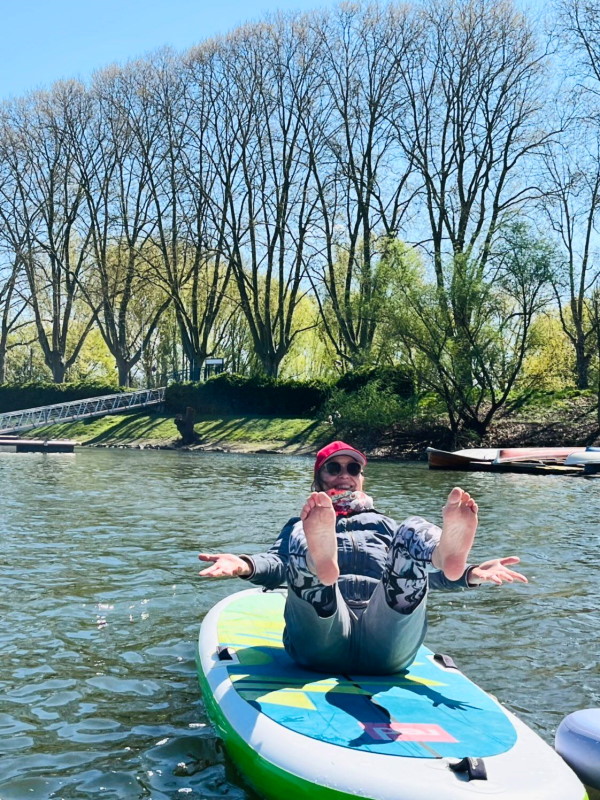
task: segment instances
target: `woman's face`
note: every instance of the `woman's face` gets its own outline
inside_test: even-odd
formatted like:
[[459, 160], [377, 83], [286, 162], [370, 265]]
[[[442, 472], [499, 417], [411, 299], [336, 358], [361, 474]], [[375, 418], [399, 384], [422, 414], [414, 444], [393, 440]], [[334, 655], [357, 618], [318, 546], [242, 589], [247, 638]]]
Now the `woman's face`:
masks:
[[[326, 492], [332, 489], [341, 490], [362, 491], [364, 479], [361, 465], [350, 456], [342, 455], [331, 457], [322, 467], [318, 474], [318, 481], [322, 490]], [[359, 471], [355, 475], [348, 473], [348, 468], [353, 472]]]

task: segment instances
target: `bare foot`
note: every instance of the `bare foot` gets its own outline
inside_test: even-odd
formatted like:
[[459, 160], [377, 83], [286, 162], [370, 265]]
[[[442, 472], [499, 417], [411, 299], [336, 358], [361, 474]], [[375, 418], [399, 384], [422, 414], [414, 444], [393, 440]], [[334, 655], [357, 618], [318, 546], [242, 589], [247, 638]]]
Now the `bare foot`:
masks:
[[442, 570], [445, 576], [450, 580], [458, 580], [464, 572], [467, 562], [467, 558], [474, 540], [478, 519], [477, 515], [478, 506], [468, 493], [455, 486], [450, 493], [443, 509], [443, 522], [441, 538], [433, 554], [432, 562], [435, 567]]
[[335, 583], [339, 575], [337, 556], [337, 543], [335, 529], [336, 516], [331, 499], [325, 492], [313, 492], [307, 500], [301, 512], [301, 517], [307, 542], [311, 566], [322, 584], [331, 585]]

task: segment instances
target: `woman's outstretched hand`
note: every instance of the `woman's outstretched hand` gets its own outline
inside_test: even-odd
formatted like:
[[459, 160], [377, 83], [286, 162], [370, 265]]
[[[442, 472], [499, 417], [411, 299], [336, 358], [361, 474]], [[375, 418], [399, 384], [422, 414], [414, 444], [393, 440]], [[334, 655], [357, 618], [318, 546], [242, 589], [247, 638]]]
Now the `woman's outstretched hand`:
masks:
[[251, 569], [248, 563], [236, 555], [228, 553], [217, 553], [213, 554], [205, 553], [200, 553], [198, 557], [200, 561], [209, 562], [213, 562], [212, 565], [200, 571], [199, 575], [203, 577], [244, 577], [251, 575]]
[[517, 556], [511, 557], [499, 558], [486, 561], [470, 570], [468, 577], [469, 584], [474, 585], [485, 583], [493, 583], [499, 585], [505, 582], [519, 582], [528, 583], [527, 578], [520, 573], [508, 568], [508, 565], [513, 565], [521, 562]]

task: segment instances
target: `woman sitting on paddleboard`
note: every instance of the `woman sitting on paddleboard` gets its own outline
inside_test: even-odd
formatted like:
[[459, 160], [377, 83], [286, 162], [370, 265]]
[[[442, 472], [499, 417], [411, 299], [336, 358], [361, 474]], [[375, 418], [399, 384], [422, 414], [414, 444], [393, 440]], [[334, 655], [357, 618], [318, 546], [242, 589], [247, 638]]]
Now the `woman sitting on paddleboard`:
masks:
[[200, 560], [214, 563], [199, 573], [204, 577], [241, 577], [270, 590], [287, 583], [284, 646], [296, 663], [317, 670], [392, 674], [410, 665], [426, 634], [426, 596], [429, 588], [449, 589], [476, 586], [482, 583], [527, 582], [525, 577], [507, 566], [519, 563], [519, 557], [496, 558], [476, 566], [466, 564], [477, 527], [477, 503], [459, 487], [452, 490], [443, 509], [442, 529], [417, 515], [399, 523], [374, 509], [372, 499], [363, 492], [365, 454], [338, 440], [318, 451], [315, 463], [313, 490], [299, 516], [288, 522], [268, 552], [252, 556], [200, 553]]

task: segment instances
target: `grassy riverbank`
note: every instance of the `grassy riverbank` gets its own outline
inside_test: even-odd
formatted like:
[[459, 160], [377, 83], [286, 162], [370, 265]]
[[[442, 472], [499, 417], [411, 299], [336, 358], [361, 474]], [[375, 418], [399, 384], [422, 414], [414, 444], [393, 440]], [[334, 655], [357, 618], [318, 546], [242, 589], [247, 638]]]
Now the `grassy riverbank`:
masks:
[[[426, 447], [430, 445], [444, 449], [482, 445], [488, 447], [574, 445], [600, 444], [600, 435], [595, 397], [584, 396], [541, 398], [516, 412], [497, 419], [482, 443], [465, 437], [457, 443], [444, 420], [406, 422], [377, 434], [341, 429], [311, 419], [258, 416], [206, 416], [196, 422], [195, 431], [199, 437], [198, 443], [185, 449], [200, 450], [221, 450], [235, 452], [279, 452], [293, 454], [314, 453], [318, 446], [334, 438], [344, 438], [363, 448], [371, 455], [404, 459], [424, 459]], [[183, 449], [173, 414], [131, 413], [76, 422], [59, 424], [36, 429], [24, 435], [36, 438], [69, 438], [88, 446], [156, 448]]]
[[[309, 419], [262, 417], [217, 417], [211, 416], [200, 420], [193, 426], [199, 437], [198, 443], [184, 449], [199, 450], [224, 450], [235, 452], [279, 451], [294, 454], [314, 451], [316, 445], [327, 437], [328, 430], [327, 426]], [[83, 421], [56, 424], [36, 429], [25, 435], [32, 438], [65, 438], [74, 440], [85, 446], [159, 448], [181, 449], [182, 445], [173, 415], [138, 413], [107, 416]]]

